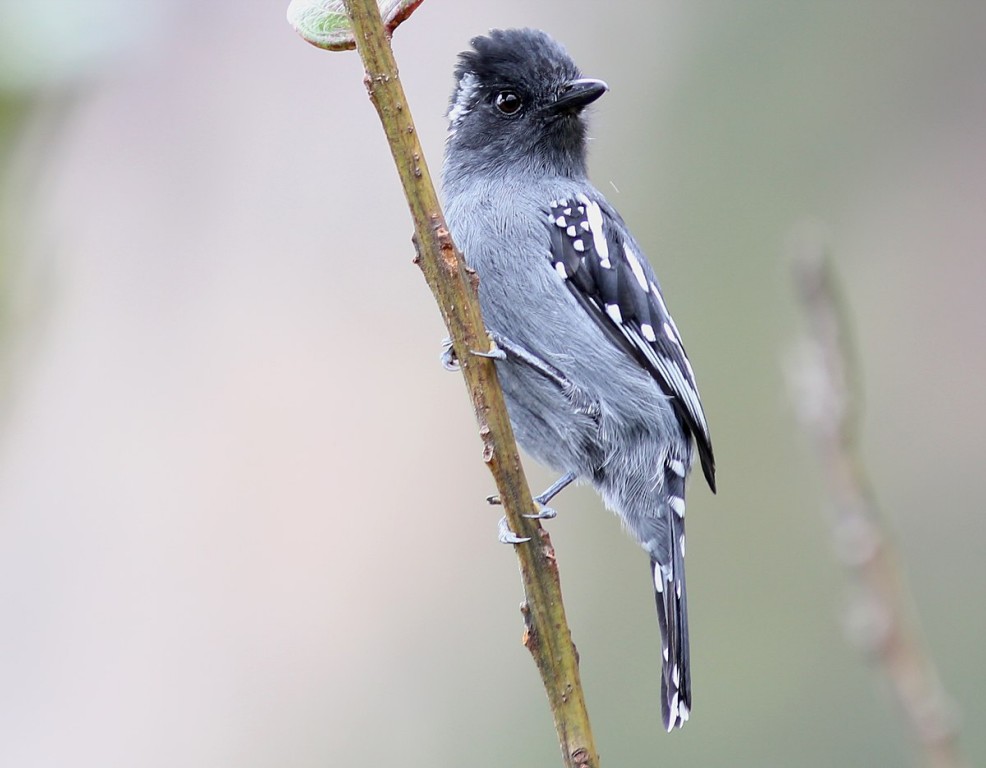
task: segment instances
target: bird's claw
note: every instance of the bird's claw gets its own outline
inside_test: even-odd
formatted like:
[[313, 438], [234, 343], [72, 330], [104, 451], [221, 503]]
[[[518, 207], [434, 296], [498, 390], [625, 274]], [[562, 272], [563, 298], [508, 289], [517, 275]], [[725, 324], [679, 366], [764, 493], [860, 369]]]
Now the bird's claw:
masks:
[[530, 537], [518, 537], [509, 527], [506, 517], [502, 517], [498, 524], [498, 538], [501, 543], [508, 544], [520, 544], [530, 541]]
[[552, 508], [544, 506], [535, 500], [541, 510], [536, 514], [522, 515], [528, 519], [543, 520], [554, 519], [558, 514], [556, 510]]
[[[543, 520], [554, 519], [558, 514], [555, 509], [545, 506], [538, 497], [534, 497], [534, 501], [539, 508], [538, 514], [526, 514], [522, 516], [528, 519]], [[487, 503], [491, 505], [501, 505], [501, 500], [498, 494], [493, 494], [486, 497]]]
[[440, 358], [443, 368], [448, 371], [457, 372], [460, 368], [458, 360], [453, 347], [453, 343], [450, 337], [447, 337], [442, 340], [442, 350]]
[[482, 351], [470, 350], [470, 354], [479, 357], [501, 361], [507, 358], [506, 352], [499, 348], [494, 340], [490, 338], [490, 349], [487, 351]]
[[[442, 340], [442, 351], [440, 357], [441, 364], [446, 371], [456, 372], [460, 370], [460, 365], [450, 337], [447, 337]], [[490, 339], [490, 349], [486, 351], [470, 350], [470, 354], [476, 356], [499, 361], [507, 359], [507, 354], [497, 346], [495, 341]]]

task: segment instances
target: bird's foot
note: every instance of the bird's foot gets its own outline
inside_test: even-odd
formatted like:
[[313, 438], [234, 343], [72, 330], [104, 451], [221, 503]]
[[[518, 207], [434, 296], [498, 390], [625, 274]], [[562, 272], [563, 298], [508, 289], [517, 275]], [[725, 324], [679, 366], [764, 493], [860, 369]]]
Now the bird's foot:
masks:
[[[556, 518], [558, 514], [556, 510], [547, 506], [548, 502], [576, 479], [576, 474], [570, 471], [560, 478], [547, 489], [532, 499], [539, 508], [539, 513], [531, 515], [524, 515], [525, 518], [543, 520]], [[493, 494], [486, 497], [487, 503], [491, 505], [501, 505], [501, 500], [498, 494]]]
[[500, 361], [507, 359], [507, 353], [499, 347], [496, 341], [491, 334], [490, 339], [490, 348], [488, 351], [470, 350], [470, 354], [479, 357]]
[[440, 360], [444, 369], [451, 372], [457, 372], [460, 368], [458, 360], [453, 347], [453, 343], [450, 337], [446, 337], [442, 341], [441, 345], [442, 349]]
[[541, 520], [554, 519], [558, 514], [555, 509], [542, 505], [535, 500], [536, 503], [538, 503], [539, 511], [537, 514], [526, 514], [522, 516], [529, 519]]
[[[522, 516], [529, 519], [545, 520], [557, 517], [557, 511], [542, 504], [539, 497], [535, 497], [534, 501], [539, 508], [538, 514], [526, 514]], [[486, 500], [490, 505], [500, 505], [501, 501], [499, 495], [494, 494], [487, 497]], [[501, 523], [505, 522], [502, 519]]]
[[498, 539], [501, 543], [508, 544], [518, 544], [530, 541], [530, 537], [518, 537], [509, 527], [506, 517], [502, 517], [498, 524]]

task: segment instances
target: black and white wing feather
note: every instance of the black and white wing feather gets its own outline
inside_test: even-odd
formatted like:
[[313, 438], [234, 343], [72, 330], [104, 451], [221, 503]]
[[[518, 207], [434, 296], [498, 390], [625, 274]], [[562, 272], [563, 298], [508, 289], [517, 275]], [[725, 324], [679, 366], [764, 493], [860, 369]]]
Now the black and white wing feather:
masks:
[[715, 492], [715, 466], [709, 430], [693, 373], [679, 333], [665, 303], [657, 280], [619, 215], [603, 200], [581, 193], [569, 199], [551, 201], [547, 220], [551, 235], [551, 258], [554, 268], [589, 314], [596, 320], [613, 341], [624, 348], [652, 373], [667, 395], [672, 397], [675, 408], [684, 426], [695, 438], [705, 477]]

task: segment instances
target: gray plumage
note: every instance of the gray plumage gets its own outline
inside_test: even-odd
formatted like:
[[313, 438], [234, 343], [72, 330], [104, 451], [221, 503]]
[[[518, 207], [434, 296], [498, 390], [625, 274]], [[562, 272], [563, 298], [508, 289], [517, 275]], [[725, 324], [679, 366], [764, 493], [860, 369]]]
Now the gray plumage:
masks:
[[479, 292], [484, 319], [494, 337], [503, 340], [506, 357], [496, 365], [519, 444], [538, 461], [590, 483], [649, 555], [663, 640], [662, 713], [668, 731], [688, 720], [691, 700], [684, 561], [684, 485], [697, 448], [707, 480], [714, 491], [714, 462], [708, 429], [691, 368], [653, 272], [622, 219], [587, 178], [584, 108], [607, 89], [601, 81], [585, 80], [564, 49], [544, 32], [512, 29], [475, 38], [456, 66], [443, 178], [447, 218], [455, 241], [480, 277]]

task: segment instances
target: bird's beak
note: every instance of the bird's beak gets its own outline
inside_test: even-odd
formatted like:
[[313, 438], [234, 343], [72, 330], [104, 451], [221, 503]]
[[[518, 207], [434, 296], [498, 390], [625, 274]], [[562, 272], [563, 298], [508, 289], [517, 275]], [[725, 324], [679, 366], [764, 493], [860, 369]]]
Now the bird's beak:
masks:
[[551, 113], [558, 114], [577, 112], [602, 96], [608, 89], [608, 85], [601, 80], [585, 78], [569, 81], [563, 85], [557, 99], [547, 108]]

